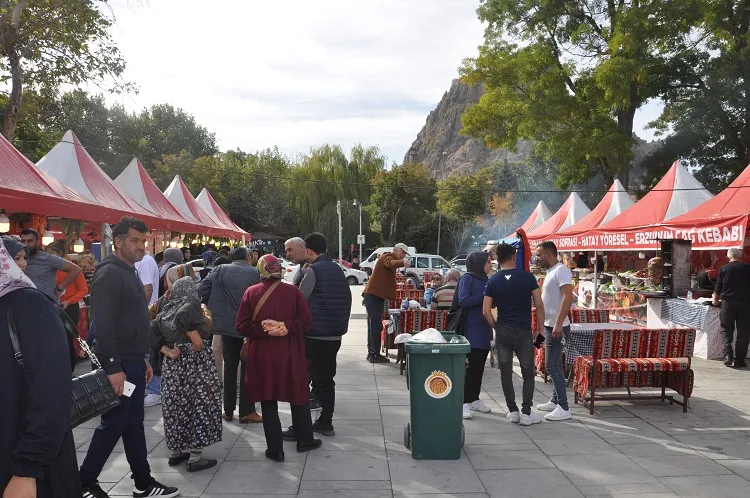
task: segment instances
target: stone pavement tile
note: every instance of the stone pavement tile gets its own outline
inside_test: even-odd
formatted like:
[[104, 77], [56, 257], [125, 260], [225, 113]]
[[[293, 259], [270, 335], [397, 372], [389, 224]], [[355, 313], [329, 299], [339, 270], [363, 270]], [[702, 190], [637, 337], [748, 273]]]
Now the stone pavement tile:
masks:
[[695, 416], [696, 418], [671, 421], [657, 422], [652, 422], [653, 425], [669, 435], [696, 435], [709, 432], [713, 435], [726, 436], [733, 437], [734, 434], [741, 433], [746, 435], [750, 435], [750, 417], [717, 417], [703, 418]]
[[381, 417], [379, 404], [377, 400], [368, 401], [366, 400], [337, 400], [335, 406], [334, 417], [334, 421], [339, 420], [370, 420], [379, 422]]
[[408, 494], [394, 493], [394, 498], [487, 498], [490, 496], [486, 493], [465, 493], [443, 494]]
[[732, 472], [718, 463], [703, 456], [699, 455], [688, 455], [684, 456], [672, 456], [638, 457], [632, 459], [641, 467], [655, 477], [701, 476], [709, 476], [727, 474], [731, 474]]
[[[395, 375], [376, 375], [375, 378], [378, 390], [402, 390], [407, 391], [406, 386], [406, 380], [405, 376]], [[337, 382], [338, 385], [338, 379]]]
[[750, 497], [750, 483], [746, 480], [739, 476], [733, 475], [721, 475], [717, 476], [694, 476], [672, 477], [660, 478], [660, 480], [679, 496], [685, 498], [714, 498], [718, 496], [735, 498], [744, 497]]
[[[395, 395], [384, 395], [380, 394], [379, 398], [379, 402], [380, 406], [410, 406], [410, 398], [408, 392], [405, 392], [405, 394]], [[380, 391], [381, 394], [384, 391]]]
[[685, 444], [707, 457], [715, 460], [732, 459], [746, 459], [750, 453], [750, 439], [739, 435], [734, 437], [720, 437], [709, 434], [701, 435], [675, 436], [678, 441]]
[[556, 469], [528, 469], [526, 470], [497, 470], [479, 471], [478, 474], [490, 497], [497, 498], [538, 498], [543, 497], [566, 498], [575, 498], [584, 497], [581, 493], [566, 477], [563, 473]]
[[[378, 391], [373, 390], [369, 390], [347, 389], [346, 390], [336, 388], [336, 398], [337, 402], [340, 400], [367, 400], [378, 401]], [[346, 386], [348, 389], [354, 386]], [[347, 375], [345, 374], [339, 374], [342, 375]]]
[[353, 498], [391, 498], [393, 495], [391, 490], [301, 490], [298, 495], [299, 497], [310, 498], [326, 498], [330, 497]]
[[298, 461], [278, 463], [267, 460], [262, 462], [224, 462], [205, 490], [206, 493], [225, 494], [261, 495], [284, 494], [297, 494], [305, 462]]
[[404, 426], [402, 425], [410, 421], [411, 414], [409, 406], [381, 406], [380, 411], [384, 427], [385, 426]]
[[[637, 416], [633, 413], [618, 405], [617, 405], [612, 402], [597, 402], [595, 405], [595, 409], [593, 417], [606, 417], [607, 419], [620, 418], [632, 418]], [[580, 404], [577, 405], [571, 402], [569, 406], [571, 408], [572, 414], [576, 419], [591, 418], [590, 410], [584, 406]], [[569, 401], [573, 399], [570, 396]]]
[[476, 433], [467, 431], [465, 434], [465, 446], [478, 445], [519, 445], [533, 443], [529, 436], [520, 431], [514, 433], [502, 431], [499, 431], [495, 433]]
[[303, 480], [367, 480], [372, 481], [389, 479], [387, 458], [384, 450], [376, 451], [331, 451], [324, 448], [309, 453], [304, 469]]
[[[163, 441], [164, 437], [162, 436], [147, 435], [146, 438], [147, 451], [150, 452], [153, 450]], [[78, 451], [84, 452], [88, 451], [91, 440], [92, 439], [88, 439], [85, 443], [78, 445], [77, 450]], [[115, 446], [112, 453], [124, 453], [124, 447], [121, 439]], [[76, 439], [76, 443], [78, 442]]]
[[553, 463], [576, 485], [636, 484], [658, 482], [656, 478], [651, 475], [627, 457], [618, 453], [607, 455], [567, 455], [550, 457]]
[[[197, 473], [192, 473], [183, 475], [172, 473], [157, 473], [153, 472], [152, 477], [158, 481], [166, 485], [179, 487], [180, 497], [200, 497], [213, 477], [213, 474]], [[122, 480], [107, 493], [111, 496], [127, 496], [132, 497], [134, 487], [133, 482], [129, 476]]]
[[387, 455], [389, 458], [393, 456], [403, 455], [407, 455], [411, 456], [411, 450], [407, 449], [403, 444], [403, 442], [398, 443], [392, 442], [386, 442]]
[[556, 439], [546, 439], [534, 441], [538, 448], [548, 456], [579, 455], [600, 455], [600, 457], [605, 457], [609, 455], [619, 454], [615, 448], [610, 444], [594, 435], [584, 438], [580, 438], [570, 439], [566, 438]]
[[614, 447], [621, 453], [631, 458], [648, 457], [694, 456], [699, 456], [698, 452], [687, 446], [676, 441], [666, 443], [647, 443], [625, 444], [615, 444]]
[[716, 462], [718, 463], [740, 476], [750, 481], [750, 460], [720, 460]]
[[353, 436], [341, 435], [338, 431], [335, 437], [322, 437], [323, 443], [323, 449], [327, 451], [381, 451], [385, 449], [384, 436]]
[[466, 433], [491, 433], [518, 434], [522, 434], [523, 432], [518, 425], [512, 423], [506, 418], [506, 414], [498, 412], [482, 413], [472, 411], [472, 419], [468, 420], [464, 420], [464, 425]]
[[[335, 428], [337, 436], [383, 436], [383, 425], [374, 421], [336, 421]], [[403, 425], [401, 429], [403, 430]]]
[[487, 470], [537, 469], [542, 468], [554, 468], [554, 466], [548, 457], [538, 449], [530, 450], [513, 450], [503, 449], [499, 450], [489, 446], [477, 446], [475, 447], [466, 447], [465, 452], [473, 467], [476, 471]]
[[[113, 453], [107, 461], [99, 478], [103, 482], [111, 482], [116, 483], [130, 475], [130, 466], [124, 453]], [[86, 452], [77, 451], [77, 458], [79, 465], [82, 464], [86, 456]]]
[[[519, 426], [524, 433], [535, 442], [547, 439], [584, 439], [597, 437], [590, 429], [583, 424], [575, 420], [571, 420], [560, 422], [547, 422], [543, 420], [540, 424], [536, 424], [531, 426]], [[544, 413], [538, 413], [542, 418]]]
[[344, 390], [376, 390], [375, 379], [375, 375], [371, 373], [348, 373], [345, 375], [337, 375], [335, 380], [337, 386]]
[[626, 442], [634, 443], [640, 440], [648, 442], [654, 439], [667, 441], [672, 439], [671, 437], [652, 424], [636, 418], [621, 419], [623, 418], [611, 419], [608, 416], [603, 418], [592, 418], [580, 419], [583, 424], [601, 438], [615, 444], [619, 442], [625, 443]]
[[[235, 443], [225, 458], [226, 462], [233, 461], [267, 461], [265, 454], [267, 447], [266, 441], [240, 441]], [[284, 447], [286, 461], [304, 461], [307, 456], [303, 453], [297, 453], [292, 443]], [[208, 449], [204, 451], [209, 457]]]
[[663, 498], [678, 497], [664, 484], [658, 481], [657, 483], [641, 484], [628, 484], [608, 485], [586, 486], [578, 486], [578, 488], [586, 498], [610, 497], [615, 496], [625, 498], [639, 498], [646, 497]]
[[483, 493], [485, 490], [469, 460], [464, 456], [458, 460], [446, 461], [414, 460], [410, 455], [389, 455], [388, 461], [394, 493], [406, 494], [475, 493]]
[[335, 480], [319, 481], [303, 480], [300, 485], [300, 490], [363, 490], [385, 490], [390, 492], [392, 488], [390, 480], [372, 481], [345, 481]]

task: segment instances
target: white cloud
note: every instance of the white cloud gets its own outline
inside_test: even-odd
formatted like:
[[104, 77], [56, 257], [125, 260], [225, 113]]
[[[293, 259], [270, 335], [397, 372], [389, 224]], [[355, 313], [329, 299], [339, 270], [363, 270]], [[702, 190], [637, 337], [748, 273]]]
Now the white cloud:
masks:
[[127, 62], [126, 78], [139, 86], [139, 94], [114, 98], [133, 110], [167, 101], [194, 114], [197, 120], [216, 133], [222, 148], [253, 150], [275, 146], [288, 153], [305, 152], [312, 146], [324, 143], [340, 144], [347, 148], [356, 143], [379, 145], [390, 160], [399, 162], [456, 74], [462, 59], [474, 55], [482, 39], [482, 27], [475, 13], [478, 1], [454, 0], [381, 0], [374, 2], [327, 0], [316, 2], [297, 0], [266, 2], [254, 0], [153, 0], [135, 9], [125, 0], [113, 2], [117, 21], [112, 33]]

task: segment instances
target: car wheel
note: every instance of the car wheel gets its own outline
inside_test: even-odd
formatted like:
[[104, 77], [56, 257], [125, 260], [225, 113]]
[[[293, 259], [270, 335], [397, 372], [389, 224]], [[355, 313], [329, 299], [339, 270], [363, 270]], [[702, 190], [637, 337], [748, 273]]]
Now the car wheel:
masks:
[[356, 285], [359, 283], [356, 277], [352, 276], [347, 277], [347, 279], [348, 285]]
[[372, 272], [372, 269], [368, 267], [365, 267], [364, 270], [368, 277], [371, 276]]

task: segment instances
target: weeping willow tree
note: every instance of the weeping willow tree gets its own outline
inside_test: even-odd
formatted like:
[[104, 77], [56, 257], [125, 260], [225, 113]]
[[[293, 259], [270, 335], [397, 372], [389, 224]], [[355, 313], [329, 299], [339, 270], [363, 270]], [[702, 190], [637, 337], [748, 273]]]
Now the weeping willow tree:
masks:
[[[370, 185], [377, 174], [385, 169], [385, 158], [377, 147], [364, 147], [360, 144], [353, 147], [348, 158], [340, 146], [323, 145], [317, 148], [312, 149], [309, 155], [303, 157], [301, 164], [293, 170], [293, 180], [292, 205], [296, 215], [297, 223], [301, 233], [308, 233], [314, 231], [322, 231], [329, 239], [329, 246], [333, 247], [338, 238], [336, 206], [336, 202], [340, 200], [345, 207], [342, 212], [356, 211], [355, 240], [358, 229], [358, 211], [351, 206], [354, 198], [365, 205], [369, 203], [372, 190]], [[335, 227], [332, 233], [326, 233], [328, 225]]]

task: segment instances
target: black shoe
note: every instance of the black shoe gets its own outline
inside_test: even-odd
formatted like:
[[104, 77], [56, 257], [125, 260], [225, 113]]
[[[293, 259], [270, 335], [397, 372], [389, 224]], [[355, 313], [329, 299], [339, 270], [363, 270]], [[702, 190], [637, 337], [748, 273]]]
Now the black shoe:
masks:
[[269, 459], [270, 459], [279, 463], [283, 463], [285, 460], [285, 455], [283, 451], [278, 453], [272, 453], [267, 449], [265, 452], [265, 456]]
[[168, 463], [169, 466], [172, 467], [180, 465], [180, 464], [189, 460], [190, 454], [189, 452], [184, 452], [186, 453], [182, 453], [180, 456], [174, 457], [170, 457]]
[[82, 498], [109, 498], [109, 495], [100, 487], [98, 483], [90, 486], [84, 487], [82, 490]]
[[187, 471], [192, 473], [193, 472], [197, 472], [215, 467], [217, 464], [217, 460], [213, 459], [208, 459], [201, 457], [201, 459], [196, 462], [187, 464]]
[[178, 488], [166, 486], [152, 478], [151, 483], [146, 489], [142, 491], [135, 488], [133, 492], [133, 497], [138, 498], [152, 497], [173, 498], [179, 494]]
[[734, 363], [734, 368], [745, 368], [747, 367], [747, 363], [744, 361], [738, 361]]
[[322, 440], [318, 439], [312, 439], [311, 441], [303, 443], [304, 442], [297, 442], [297, 452], [301, 453], [313, 450], [320, 448], [322, 444]]
[[390, 361], [387, 357], [380, 355], [376, 355], [371, 357], [367, 360], [371, 363], [376, 364], [385, 364], [390, 363]]
[[317, 420], [312, 426], [313, 432], [321, 434], [325, 436], [331, 437], [335, 436], [335, 432], [334, 428], [332, 424], [324, 424]]
[[293, 426], [290, 426], [287, 430], [282, 432], [282, 439], [285, 441], [296, 441], [295, 437], [294, 428]]
[[733, 355], [729, 354], [725, 354], [727, 355], [724, 355], [724, 365], [728, 367], [730, 367], [733, 365], [734, 361]]
[[312, 411], [318, 411], [322, 410], [322, 406], [321, 404], [315, 397], [311, 396], [310, 399], [309, 404], [311, 412]]

